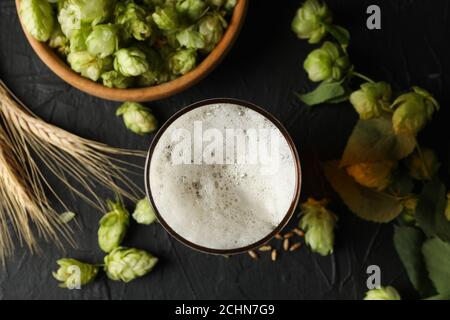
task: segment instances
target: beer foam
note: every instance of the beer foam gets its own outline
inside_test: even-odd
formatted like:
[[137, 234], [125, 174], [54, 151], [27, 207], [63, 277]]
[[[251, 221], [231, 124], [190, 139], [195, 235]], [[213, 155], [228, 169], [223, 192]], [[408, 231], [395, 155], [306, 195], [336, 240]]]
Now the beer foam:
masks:
[[[179, 235], [192, 243], [209, 249], [226, 250], [241, 248], [254, 244], [269, 235], [284, 219], [296, 195], [297, 170], [293, 153], [281, 131], [271, 121], [261, 114], [249, 108], [227, 103], [202, 106], [182, 115], [173, 122], [161, 136], [153, 152], [150, 164], [149, 177], [150, 190], [157, 210], [164, 221]], [[225, 135], [226, 129], [241, 129], [244, 135], [252, 129], [268, 129], [273, 133], [272, 142], [274, 137], [279, 141], [276, 157], [278, 164], [275, 171], [263, 175], [260, 163], [203, 164], [188, 163], [176, 164], [172, 161], [176, 143], [173, 139], [173, 135], [176, 130], [183, 129], [194, 137], [194, 123], [201, 121], [204, 130], [216, 128]], [[270, 140], [258, 137], [258, 141], [268, 144]], [[203, 146], [209, 144], [203, 141]]]

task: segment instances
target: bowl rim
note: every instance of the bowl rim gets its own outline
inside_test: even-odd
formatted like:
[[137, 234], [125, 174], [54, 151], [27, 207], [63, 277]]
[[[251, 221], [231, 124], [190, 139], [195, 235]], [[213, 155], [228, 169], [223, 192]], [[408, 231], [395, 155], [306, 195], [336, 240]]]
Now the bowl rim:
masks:
[[101, 83], [95, 82], [80, 75], [72, 70], [65, 61], [61, 58], [45, 43], [40, 42], [32, 37], [26, 30], [23, 24], [19, 11], [21, 0], [15, 0], [17, 13], [22, 28], [29, 43], [42, 62], [60, 78], [67, 83], [81, 91], [100, 98], [113, 101], [124, 101], [143, 102], [159, 100], [179, 93], [193, 86], [203, 79], [219, 65], [231, 49], [237, 38], [242, 28], [246, 15], [248, 7], [248, 0], [238, 0], [226, 30], [221, 40], [214, 49], [194, 70], [174, 80], [159, 85], [142, 88], [121, 89], [104, 87]]
[[[214, 98], [200, 101], [187, 106], [177, 112], [166, 121], [160, 128], [153, 139], [147, 154], [144, 176], [145, 180], [145, 189], [147, 197], [153, 208], [158, 221], [168, 233], [180, 242], [190, 248], [200, 252], [217, 255], [234, 255], [244, 253], [258, 248], [268, 242], [284, 229], [291, 219], [295, 212], [299, 201], [302, 187], [302, 171], [300, 158], [294, 142], [288, 131], [278, 119], [260, 106], [244, 100], [232, 98]], [[260, 240], [252, 244], [243, 247], [232, 249], [218, 249], [208, 248], [194, 243], [186, 239], [172, 229], [160, 214], [153, 198], [150, 185], [150, 177], [149, 177], [151, 161], [155, 149], [161, 137], [174, 121], [188, 112], [193, 110], [211, 104], [236, 104], [250, 109], [259, 113], [273, 123], [280, 131], [286, 140], [294, 157], [296, 173], [296, 182], [294, 195], [290, 206], [280, 224], [270, 233]]]

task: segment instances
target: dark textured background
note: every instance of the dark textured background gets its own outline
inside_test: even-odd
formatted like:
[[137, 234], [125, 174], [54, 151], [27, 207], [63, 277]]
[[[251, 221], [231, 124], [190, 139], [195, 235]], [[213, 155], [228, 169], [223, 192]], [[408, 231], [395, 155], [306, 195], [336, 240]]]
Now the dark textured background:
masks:
[[[129, 284], [115, 283], [102, 276], [93, 284], [80, 291], [60, 290], [51, 276], [56, 260], [63, 255], [53, 245], [42, 243], [44, 254], [32, 257], [25, 249], [17, 248], [15, 255], [0, 272], [0, 298], [7, 299], [228, 299], [361, 299], [365, 290], [367, 265], [376, 264], [381, 267], [383, 285], [394, 285], [404, 297], [415, 298], [414, 293], [392, 245], [392, 226], [371, 224], [357, 219], [336, 201], [333, 207], [340, 217], [334, 256], [323, 258], [312, 254], [305, 248], [294, 254], [282, 255], [275, 264], [266, 256], [257, 262], [244, 255], [228, 259], [197, 253], [172, 240], [158, 224], [148, 227], [132, 226], [124, 244], [149, 250], [161, 258], [161, 264], [148, 276]], [[294, 99], [293, 92], [311, 89], [302, 68], [303, 59], [312, 48], [305, 42], [297, 40], [290, 30], [290, 22], [300, 1], [286, 0], [276, 6], [275, 1], [251, 0], [247, 21], [239, 39], [229, 56], [208, 78], [192, 89], [171, 98], [149, 104], [162, 122], [180, 108], [198, 100], [215, 97], [232, 97], [245, 99], [263, 106], [284, 122], [295, 139], [303, 162], [304, 182], [303, 196], [329, 197], [333, 195], [324, 182], [316, 161], [339, 157], [357, 117], [349, 105], [322, 106], [309, 112]], [[336, 16], [336, 22], [349, 28], [352, 34], [351, 58], [359, 71], [377, 79], [391, 81], [395, 89], [404, 90], [415, 83], [431, 90], [442, 103], [443, 109], [423, 135], [423, 141], [437, 149], [442, 160], [447, 163], [448, 138], [446, 125], [448, 121], [450, 41], [448, 18], [450, 2], [445, 0], [386, 0], [382, 1], [338, 0], [329, 2]], [[58, 78], [39, 60], [26, 41], [19, 25], [13, 0], [0, 0], [0, 76], [10, 87], [37, 115], [50, 122], [84, 137], [121, 147], [147, 149], [152, 138], [140, 138], [127, 131], [114, 113], [118, 104], [94, 98], [73, 89]], [[102, 214], [67, 196], [67, 201], [78, 215], [80, 230], [76, 230], [77, 249], [68, 248], [66, 255], [93, 262], [102, 260], [96, 237], [97, 222]], [[368, 31], [365, 26], [366, 7], [374, 3], [381, 5], [383, 16], [383, 31]], [[141, 186], [143, 178], [139, 177], [135, 179]]]

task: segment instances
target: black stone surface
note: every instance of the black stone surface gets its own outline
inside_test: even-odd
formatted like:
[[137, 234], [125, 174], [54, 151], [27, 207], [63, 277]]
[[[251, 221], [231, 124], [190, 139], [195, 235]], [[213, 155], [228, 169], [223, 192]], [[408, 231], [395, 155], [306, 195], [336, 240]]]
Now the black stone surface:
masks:
[[[394, 285], [407, 299], [416, 297], [393, 247], [392, 241], [393, 225], [377, 225], [359, 220], [335, 200], [333, 208], [339, 215], [335, 254], [325, 258], [312, 254], [305, 248], [294, 254], [282, 254], [275, 264], [266, 255], [257, 262], [244, 255], [227, 259], [195, 252], [176, 242], [158, 225], [143, 227], [133, 225], [125, 241], [125, 245], [147, 249], [162, 259], [161, 263], [150, 275], [129, 284], [113, 282], [102, 276], [94, 283], [79, 291], [60, 290], [51, 276], [58, 258], [68, 256], [93, 262], [102, 260], [96, 237], [97, 223], [102, 214], [67, 194], [66, 200], [78, 216], [80, 227], [75, 233], [79, 248], [67, 248], [65, 253], [42, 241], [42, 255], [33, 255], [18, 246], [15, 255], [0, 272], [0, 298], [5, 299], [361, 299], [366, 289], [366, 267], [373, 264], [381, 266], [383, 285]], [[265, 107], [284, 123], [295, 138], [303, 162], [304, 178], [303, 198], [308, 196], [336, 198], [324, 181], [317, 161], [338, 158], [357, 118], [350, 105], [321, 106], [309, 111], [296, 100], [292, 93], [312, 88], [302, 69], [303, 60], [312, 47], [305, 42], [297, 40], [290, 30], [290, 22], [300, 1], [283, 1], [251, 0], [248, 16], [240, 38], [226, 60], [205, 80], [190, 90], [168, 99], [148, 104], [162, 122], [183, 106], [202, 99], [216, 97], [231, 97], [245, 99]], [[352, 32], [351, 58], [357, 69], [373, 78], [390, 81], [396, 90], [404, 90], [416, 84], [431, 90], [442, 103], [443, 109], [422, 136], [425, 143], [436, 148], [444, 163], [448, 162], [448, 118], [450, 55], [449, 2], [445, 0], [377, 0], [329, 0], [337, 21]], [[118, 104], [89, 96], [69, 86], [57, 77], [38, 59], [25, 39], [17, 18], [13, 0], [0, 0], [0, 76], [21, 99], [38, 115], [47, 121], [81, 136], [124, 148], [147, 149], [152, 137], [138, 137], [127, 131], [114, 113]], [[366, 30], [366, 7], [371, 4], [381, 5], [383, 17], [381, 32]], [[143, 177], [136, 177], [135, 181], [143, 187]], [[110, 196], [106, 191], [99, 190], [101, 195]]]

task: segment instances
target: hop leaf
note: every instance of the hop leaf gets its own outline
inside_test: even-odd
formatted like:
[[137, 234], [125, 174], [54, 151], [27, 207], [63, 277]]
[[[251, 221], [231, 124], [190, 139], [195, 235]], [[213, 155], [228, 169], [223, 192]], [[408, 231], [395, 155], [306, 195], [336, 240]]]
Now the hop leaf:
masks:
[[430, 149], [426, 148], [420, 152], [417, 150], [410, 156], [407, 158], [406, 163], [409, 170], [409, 173], [412, 178], [422, 181], [429, 180], [437, 173], [441, 165], [434, 151]]
[[390, 286], [386, 287], [383, 287], [376, 289], [369, 290], [366, 294], [364, 300], [401, 300], [401, 298], [399, 294], [395, 288]]
[[87, 284], [94, 280], [98, 272], [99, 267], [89, 264], [85, 263], [72, 259], [65, 258], [57, 261], [59, 268], [56, 272], [53, 272], [53, 277], [57, 280], [61, 282], [59, 286], [63, 288], [69, 288], [73, 289]]
[[129, 214], [120, 201], [114, 203], [109, 200], [108, 205], [111, 211], [104, 215], [100, 221], [100, 226], [98, 232], [98, 239], [99, 245], [102, 250], [107, 253], [118, 247], [121, 243], [126, 233], [129, 223]]
[[312, 44], [317, 44], [324, 38], [327, 33], [326, 25], [330, 25], [332, 22], [332, 15], [327, 5], [321, 1], [315, 0], [307, 0], [298, 10], [292, 24], [292, 29], [300, 39], [306, 39]]
[[120, 281], [127, 283], [150, 272], [154, 267], [159, 259], [142, 250], [120, 247], [115, 249], [104, 258], [104, 268], [107, 275], [111, 280]]
[[391, 177], [393, 169], [396, 167], [397, 163], [394, 161], [380, 161], [382, 162], [370, 163], [364, 163], [350, 166], [346, 168], [348, 174], [355, 179], [356, 182], [363, 186], [381, 191], [385, 190], [391, 182]]
[[310, 198], [306, 203], [302, 204], [302, 216], [300, 222], [299, 227], [305, 231], [305, 242], [312, 250], [314, 252], [318, 253], [323, 256], [333, 253], [334, 239], [334, 230], [337, 219], [336, 215], [326, 208], [327, 200], [319, 201]]

